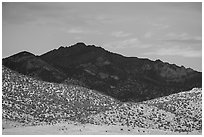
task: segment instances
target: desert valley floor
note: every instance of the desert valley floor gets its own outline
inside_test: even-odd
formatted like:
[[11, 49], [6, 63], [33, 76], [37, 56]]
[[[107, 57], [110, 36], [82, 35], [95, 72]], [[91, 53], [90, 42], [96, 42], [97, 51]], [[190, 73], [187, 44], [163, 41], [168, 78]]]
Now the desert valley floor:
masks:
[[152, 129], [140, 128], [139, 127], [135, 128], [125, 126], [113, 125], [103, 125], [83, 124], [78, 124], [70, 122], [68, 123], [61, 123], [53, 125], [47, 125], [23, 127], [13, 128], [4, 129], [3, 131], [3, 135], [141, 135], [145, 134], [148, 135], [174, 135], [200, 135], [201, 133], [196, 131], [190, 132], [176, 132], [160, 130], [156, 129]]

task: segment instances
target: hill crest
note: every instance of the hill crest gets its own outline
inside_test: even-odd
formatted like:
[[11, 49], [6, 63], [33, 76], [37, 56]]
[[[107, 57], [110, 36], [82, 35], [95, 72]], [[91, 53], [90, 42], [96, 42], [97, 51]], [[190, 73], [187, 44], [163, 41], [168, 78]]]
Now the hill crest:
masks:
[[69, 47], [60, 47], [39, 56], [32, 55], [31, 58], [29, 53], [25, 54], [16, 54], [15, 57], [18, 58], [18, 62], [13, 56], [3, 59], [3, 65], [26, 75], [31, 75], [40, 78], [45, 81], [53, 82], [62, 83], [67, 79], [71, 78], [79, 81], [83, 83], [88, 87], [99, 91], [122, 101], [133, 101], [137, 102], [155, 98], [175, 93], [182, 90], [189, 90], [194, 87], [202, 87], [202, 73], [193, 70], [182, 66], [180, 67], [174, 64], [165, 63], [160, 60], [152, 61], [148, 59], [143, 59], [136, 57], [125, 57], [119, 54], [113, 53], [106, 50], [100, 47], [92, 45], [87, 45], [81, 42], [73, 45]]

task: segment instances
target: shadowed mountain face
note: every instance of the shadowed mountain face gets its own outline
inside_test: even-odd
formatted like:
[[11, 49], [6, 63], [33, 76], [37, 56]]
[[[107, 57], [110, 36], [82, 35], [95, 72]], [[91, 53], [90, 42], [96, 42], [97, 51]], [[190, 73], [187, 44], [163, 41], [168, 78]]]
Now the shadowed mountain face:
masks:
[[189, 68], [180, 67], [173, 64], [165, 63], [159, 60], [153, 61], [146, 59], [142, 59], [135, 57], [125, 57], [121, 55], [109, 52], [102, 48], [91, 45], [87, 46], [83, 43], [78, 43], [74, 45], [69, 47], [61, 47], [46, 53], [40, 56], [36, 56], [32, 54], [25, 52], [14, 55], [3, 60], [3, 65], [24, 74], [34, 76], [40, 78], [45, 81], [56, 82], [62, 83], [63, 82], [70, 78], [77, 80], [84, 84], [88, 87], [97, 90], [113, 97], [122, 101], [142, 101], [178, 92], [179, 91], [192, 89], [194, 87], [202, 87], [202, 73], [193, 70]]
[[66, 78], [66, 75], [61, 71], [53, 67], [38, 57], [28, 52], [24, 51], [9, 57], [5, 59], [3, 59], [3, 64], [9, 68], [16, 71], [26, 75], [32, 76], [43, 80], [45, 81], [54, 82], [60, 82]]

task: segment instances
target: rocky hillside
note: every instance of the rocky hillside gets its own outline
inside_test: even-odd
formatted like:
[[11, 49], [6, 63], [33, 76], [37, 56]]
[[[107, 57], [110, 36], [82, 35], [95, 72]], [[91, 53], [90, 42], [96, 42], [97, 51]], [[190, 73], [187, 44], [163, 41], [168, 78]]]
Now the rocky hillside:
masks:
[[70, 120], [74, 120], [76, 121], [91, 114], [96, 114], [108, 110], [115, 109], [120, 103], [109, 97], [101, 94], [96, 91], [92, 90], [82, 87], [71, 84], [70, 85], [64, 84], [57, 84], [41, 81], [18, 73], [7, 68], [3, 66], [2, 73], [3, 71], [2, 80], [2, 118], [7, 120], [19, 122], [28, 125], [33, 125], [45, 123], [47, 124], [54, 123], [62, 121]]
[[125, 57], [121, 55], [110, 52], [100, 47], [97, 47], [93, 45], [86, 45], [83, 43], [78, 43], [69, 47], [61, 47], [48, 52], [42, 55], [38, 56], [31, 55], [31, 53], [20, 53], [10, 57], [3, 59], [3, 64], [7, 67], [24, 74], [33, 76], [39, 78], [44, 81], [63, 83], [66, 83], [66, 80], [70, 78], [73, 79], [82, 85], [110, 96], [121, 101], [131, 101], [138, 102], [151, 99], [169, 95], [181, 91], [189, 90], [195, 87], [201, 87], [202, 83], [202, 74], [189, 68], [181, 67], [160, 61], [161, 60], [152, 61], [148, 59], [143, 59], [135, 57]]
[[[198, 88], [194, 88], [193, 90], [178, 93], [163, 97], [137, 103], [130, 102], [124, 103], [102, 94], [96, 91], [92, 90], [72, 84], [60, 84], [41, 81], [18, 73], [3, 66], [2, 71], [3, 72], [2, 79], [2, 115], [3, 121], [9, 121], [18, 123], [19, 126], [25, 125], [29, 126], [30, 125], [55, 124], [55, 123], [72, 121], [81, 123], [82, 124], [87, 124], [111, 126], [111, 127], [115, 125], [120, 127], [123, 131], [123, 126], [132, 128], [130, 130], [141, 128], [153, 130], [153, 129], [165, 131], [188, 133], [191, 132], [202, 132], [202, 90]], [[67, 81], [69, 83], [68, 78]]]
[[202, 132], [202, 89], [194, 89], [186, 92], [179, 93], [164, 97], [152, 100], [139, 103], [125, 103], [117, 108], [118, 109], [111, 110], [94, 115], [88, 117], [87, 121], [94, 124], [99, 125], [116, 125], [129, 126], [134, 128], [139, 127], [149, 129], [157, 129], [176, 132]]

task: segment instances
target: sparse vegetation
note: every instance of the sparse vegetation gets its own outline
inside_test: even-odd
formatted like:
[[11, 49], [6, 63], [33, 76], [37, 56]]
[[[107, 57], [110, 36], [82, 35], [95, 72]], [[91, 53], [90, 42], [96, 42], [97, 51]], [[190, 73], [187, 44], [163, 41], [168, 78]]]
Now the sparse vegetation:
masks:
[[188, 132], [197, 131], [202, 132], [202, 106], [201, 89], [193, 89], [193, 90], [186, 92], [179, 93], [164, 97], [152, 100], [139, 103], [125, 103], [117, 108], [118, 109], [111, 110], [94, 115], [88, 117], [88, 121], [96, 122], [102, 124], [119, 125], [124, 126], [124, 125], [132, 127], [138, 127], [155, 129], [166, 130], [177, 132]]
[[110, 110], [118, 106], [118, 103], [113, 99], [107, 96], [99, 94], [95, 91], [82, 87], [74, 85], [55, 84], [53, 83], [45, 82], [34, 79], [30, 77], [25, 76], [12, 71], [7, 68], [3, 67], [3, 75], [2, 96], [3, 118], [6, 119], [12, 120], [31, 125], [56, 123], [61, 121], [70, 120], [74, 120], [79, 121], [82, 117], [86, 117], [91, 114], [96, 114], [103, 111]]
[[[2, 119], [17, 122], [19, 123], [14, 126], [48, 125], [51, 125], [62, 122], [69, 124], [69, 121], [73, 121], [70, 123], [75, 126], [79, 124], [89, 124], [99, 126], [105, 125], [108, 126], [121, 126], [117, 131], [126, 132], [138, 131], [136, 133], [148, 133], [148, 132], [137, 128], [153, 129], [157, 129], [165, 131], [170, 131], [180, 133], [188, 133], [196, 131], [202, 133], [202, 98], [201, 89], [194, 89], [190, 91], [182, 92], [159, 98], [138, 103], [129, 102], [125, 103], [116, 100], [110, 97], [93, 90], [73, 84], [58, 84], [41, 81], [28, 76], [22, 75], [3, 66], [2, 73], [3, 71], [2, 80]], [[66, 132], [69, 129], [65, 126], [60, 128], [60, 131]], [[104, 130], [104, 132], [108, 133], [108, 130]], [[79, 129], [80, 133], [84, 130]], [[123, 128], [128, 126], [128, 129]]]

